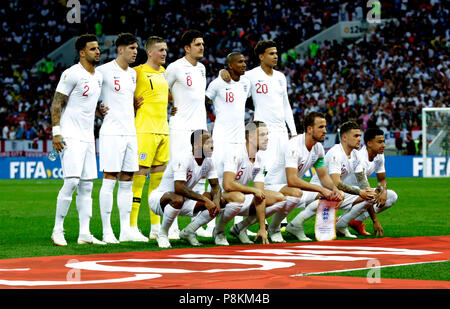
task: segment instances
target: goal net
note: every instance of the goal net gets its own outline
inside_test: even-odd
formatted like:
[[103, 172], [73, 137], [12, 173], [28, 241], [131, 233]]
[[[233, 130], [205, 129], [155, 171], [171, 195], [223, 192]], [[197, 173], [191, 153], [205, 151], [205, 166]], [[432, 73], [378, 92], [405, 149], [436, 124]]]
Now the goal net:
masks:
[[423, 108], [422, 111], [422, 147], [421, 147], [423, 159], [423, 177], [450, 177], [450, 165], [448, 161], [449, 145], [450, 139], [449, 135], [450, 123], [450, 108], [446, 107], [444, 108]]

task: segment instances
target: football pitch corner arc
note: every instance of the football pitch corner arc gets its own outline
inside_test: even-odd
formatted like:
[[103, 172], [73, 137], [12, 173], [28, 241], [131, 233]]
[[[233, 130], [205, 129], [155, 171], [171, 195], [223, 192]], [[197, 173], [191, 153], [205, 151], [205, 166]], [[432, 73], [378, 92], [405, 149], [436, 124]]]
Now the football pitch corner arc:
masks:
[[[402, 265], [448, 261], [450, 257], [450, 236], [431, 236], [427, 237], [382, 238], [374, 239], [340, 240], [311, 243], [289, 243], [262, 245], [174, 249], [159, 251], [141, 251], [88, 255], [79, 255], [25, 258], [0, 260], [0, 289], [29, 289], [66, 289], [191, 289], [193, 285], [198, 289], [246, 289], [250, 286], [255, 289], [394, 289], [402, 288], [413, 289], [450, 289], [450, 281], [445, 281], [398, 279], [383, 279], [376, 283], [366, 278], [333, 276], [334, 273], [358, 269], [369, 269], [373, 261], [380, 268]], [[331, 276], [315, 276], [320, 273], [327, 273]]]

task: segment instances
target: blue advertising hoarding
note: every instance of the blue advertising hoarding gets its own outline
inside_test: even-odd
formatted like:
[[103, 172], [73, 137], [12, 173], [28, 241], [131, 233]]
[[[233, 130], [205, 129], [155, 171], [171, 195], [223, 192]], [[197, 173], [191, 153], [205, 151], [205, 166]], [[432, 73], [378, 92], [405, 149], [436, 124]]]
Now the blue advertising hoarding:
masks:
[[[57, 179], [63, 177], [60, 159], [51, 162], [47, 157], [4, 157], [0, 159], [0, 179]], [[422, 177], [423, 165], [423, 158], [420, 156], [386, 156], [386, 173], [387, 177]], [[450, 164], [447, 164], [446, 157], [427, 157], [428, 170], [434, 176], [450, 176]], [[98, 172], [98, 177], [103, 178], [103, 173]], [[311, 173], [307, 173], [305, 176], [311, 176]], [[97, 168], [98, 166], [98, 156], [97, 158]]]

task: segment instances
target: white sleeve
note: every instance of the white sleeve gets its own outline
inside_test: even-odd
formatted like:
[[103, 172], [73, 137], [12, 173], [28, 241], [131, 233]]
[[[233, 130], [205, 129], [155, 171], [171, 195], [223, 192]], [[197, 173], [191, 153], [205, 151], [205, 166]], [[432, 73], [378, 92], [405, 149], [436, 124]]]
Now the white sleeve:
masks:
[[184, 161], [182, 160], [176, 160], [174, 163], [173, 167], [174, 171], [174, 181], [187, 181], [187, 167]]
[[228, 155], [225, 155], [224, 164], [224, 172], [232, 172], [236, 174], [237, 173], [238, 165], [238, 158], [236, 154], [232, 154], [228, 153]]
[[218, 179], [218, 176], [213, 162], [210, 158], [207, 160], [211, 161], [209, 163], [209, 167], [210, 167], [206, 176], [207, 179]]
[[215, 98], [217, 94], [218, 83], [217, 81], [219, 80], [215, 79], [209, 85], [205, 93], [206, 96], [210, 99], [214, 101]]
[[361, 155], [360, 151], [356, 151], [356, 159], [358, 162], [358, 163], [354, 171], [355, 174], [363, 172], [365, 168], [365, 165]]
[[298, 150], [294, 147], [292, 145], [294, 144], [288, 142], [284, 155], [285, 157], [285, 168], [293, 168], [297, 169], [300, 156], [300, 154]]
[[62, 74], [57, 86], [56, 91], [67, 96], [69, 96], [76, 85], [78, 81], [78, 77], [76, 73], [74, 70], [66, 69]]
[[327, 161], [328, 161], [327, 164], [328, 173], [329, 175], [336, 174], [341, 174], [341, 168], [342, 164], [340, 156], [333, 151], [332, 153], [328, 153], [326, 157]]
[[376, 174], [385, 173], [385, 158], [383, 153], [381, 156], [380, 154], [380, 159], [376, 169], [375, 172]]
[[170, 64], [167, 68], [165, 73], [168, 84], [169, 89], [172, 89], [174, 82], [175, 84], [176, 78], [176, 67], [174, 64]]

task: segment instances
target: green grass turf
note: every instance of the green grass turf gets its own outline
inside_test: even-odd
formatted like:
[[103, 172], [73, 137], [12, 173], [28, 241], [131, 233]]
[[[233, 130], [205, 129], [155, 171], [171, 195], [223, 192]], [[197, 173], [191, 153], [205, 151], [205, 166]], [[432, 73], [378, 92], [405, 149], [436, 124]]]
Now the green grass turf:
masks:
[[[105, 246], [95, 246], [77, 245], [78, 229], [78, 217], [74, 198], [65, 221], [65, 233], [68, 247], [57, 247], [51, 243], [50, 238], [54, 222], [56, 199], [59, 190], [62, 185], [62, 180], [0, 180], [0, 225], [1, 229], [0, 246], [0, 258], [3, 259], [38, 256], [75, 255], [108, 253], [130, 251], [140, 251], [159, 250], [155, 240], [148, 243], [134, 243], [130, 242]], [[450, 235], [449, 212], [448, 206], [450, 198], [450, 179], [446, 178], [433, 179], [413, 178], [392, 178], [388, 180], [389, 187], [397, 192], [399, 198], [394, 207], [378, 215], [386, 236], [394, 237]], [[448, 269], [448, 263], [441, 263], [431, 266], [425, 265], [409, 267], [413, 270], [406, 271], [406, 276], [410, 275], [417, 279], [450, 280], [450, 273]], [[99, 191], [101, 186], [101, 180], [95, 180], [93, 194], [93, 214], [90, 225], [92, 234], [101, 240], [102, 231], [98, 200]], [[143, 202], [140, 209], [138, 224], [144, 235], [148, 235], [150, 230], [148, 206], [147, 198], [143, 198]], [[114, 205], [112, 215], [112, 225], [118, 237], [119, 219], [117, 206]], [[314, 239], [314, 219], [305, 222], [305, 229], [307, 236]], [[422, 278], [421, 272], [414, 270], [419, 268], [428, 269], [437, 276]], [[173, 248], [182, 248], [189, 247], [185, 241], [171, 241]], [[179, 221], [180, 228], [186, 226], [191, 219], [180, 216]], [[200, 241], [206, 246], [214, 246], [213, 240], [199, 237]], [[283, 235], [288, 242], [298, 242], [295, 238], [287, 233]], [[227, 236], [231, 245], [240, 243], [231, 236]], [[289, 222], [299, 211], [295, 210], [288, 217]], [[369, 232], [373, 231], [370, 219], [366, 228]], [[357, 238], [374, 238], [374, 236], [360, 236]], [[374, 185], [377, 181], [371, 177], [370, 181]], [[144, 189], [144, 197], [148, 189], [147, 183]], [[253, 226], [251, 230], [256, 231], [257, 226]], [[231, 226], [230, 222], [227, 229]]]

